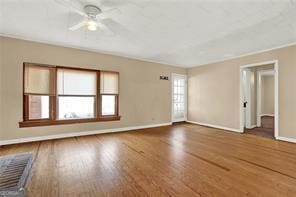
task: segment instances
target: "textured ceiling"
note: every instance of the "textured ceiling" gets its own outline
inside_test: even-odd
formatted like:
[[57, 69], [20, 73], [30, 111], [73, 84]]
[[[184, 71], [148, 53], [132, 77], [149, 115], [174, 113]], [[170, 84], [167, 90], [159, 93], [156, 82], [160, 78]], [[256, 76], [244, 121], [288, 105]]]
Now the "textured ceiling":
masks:
[[84, 4], [95, 4], [105, 10], [116, 7], [121, 11], [112, 17], [116, 23], [106, 20], [106, 24], [114, 31], [115, 35], [109, 35], [100, 31], [92, 32], [85, 29], [80, 29], [74, 32], [67, 29], [72, 25], [81, 20], [80, 15], [74, 14], [72, 10], [59, 4], [54, 0], [0, 0], [0, 34], [8, 36], [56, 44], [129, 57], [184, 67], [189, 67], [218, 61], [258, 51], [272, 48], [296, 42], [296, 0], [107, 0], [79, 0]]

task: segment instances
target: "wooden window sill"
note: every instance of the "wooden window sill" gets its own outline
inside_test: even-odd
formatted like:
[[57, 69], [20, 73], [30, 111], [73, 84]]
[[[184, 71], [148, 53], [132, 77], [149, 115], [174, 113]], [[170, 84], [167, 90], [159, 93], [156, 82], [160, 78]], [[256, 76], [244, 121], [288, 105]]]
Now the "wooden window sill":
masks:
[[27, 127], [32, 127], [49, 126], [57, 125], [70, 124], [84, 123], [97, 122], [112, 121], [116, 121], [120, 120], [121, 117], [119, 116], [107, 116], [105, 117], [96, 118], [86, 119], [78, 119], [60, 120], [32, 120], [19, 122], [19, 126], [20, 128]]

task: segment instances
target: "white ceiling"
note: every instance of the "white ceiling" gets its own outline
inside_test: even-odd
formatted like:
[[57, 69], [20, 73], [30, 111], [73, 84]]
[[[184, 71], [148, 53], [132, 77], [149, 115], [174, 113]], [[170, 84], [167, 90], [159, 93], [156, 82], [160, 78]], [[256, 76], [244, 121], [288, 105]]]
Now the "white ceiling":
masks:
[[0, 0], [0, 34], [8, 36], [56, 44], [129, 57], [184, 67], [189, 67], [218, 61], [258, 51], [272, 48], [296, 42], [296, 0], [79, 0], [85, 4], [94, 4], [99, 6], [104, 10], [117, 7], [121, 12], [112, 17], [117, 23], [106, 22], [116, 35], [108, 35], [99, 31], [91, 32], [85, 29], [81, 29], [73, 32], [67, 28], [81, 20], [81, 17], [65, 7], [57, 4], [55, 0]]

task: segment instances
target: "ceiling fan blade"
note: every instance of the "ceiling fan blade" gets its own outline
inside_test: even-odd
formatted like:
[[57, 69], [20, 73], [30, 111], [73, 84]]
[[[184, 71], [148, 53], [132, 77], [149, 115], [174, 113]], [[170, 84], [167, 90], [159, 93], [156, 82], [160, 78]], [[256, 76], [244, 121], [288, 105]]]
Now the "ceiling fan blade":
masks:
[[105, 23], [103, 24], [106, 24], [109, 28], [110, 29], [115, 32], [130, 32], [129, 30], [120, 23], [110, 18], [107, 19], [105, 19], [101, 21]]
[[77, 24], [70, 27], [69, 26], [69, 30], [74, 31], [84, 26], [85, 26], [86, 21], [82, 20], [84, 21], [82, 21]]
[[78, 2], [79, 1], [67, 0], [56, 0], [54, 1], [61, 5], [67, 8], [69, 8], [73, 11], [83, 16], [87, 16], [84, 11], [83, 9], [83, 5]]
[[100, 21], [97, 22], [97, 27], [105, 33], [109, 35], [115, 35], [115, 33], [102, 22]]
[[105, 19], [110, 18], [115, 15], [121, 14], [121, 11], [120, 10], [116, 8], [111, 8], [113, 9], [105, 10], [100, 14], [97, 15], [97, 18], [101, 19]]

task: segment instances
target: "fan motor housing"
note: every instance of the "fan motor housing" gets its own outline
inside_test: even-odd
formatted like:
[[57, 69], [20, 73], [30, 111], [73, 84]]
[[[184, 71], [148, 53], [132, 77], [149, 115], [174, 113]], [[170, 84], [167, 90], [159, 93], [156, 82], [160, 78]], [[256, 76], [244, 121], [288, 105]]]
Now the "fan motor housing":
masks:
[[102, 11], [99, 7], [92, 5], [88, 5], [84, 6], [85, 13], [89, 16], [95, 17], [96, 16], [102, 12]]

